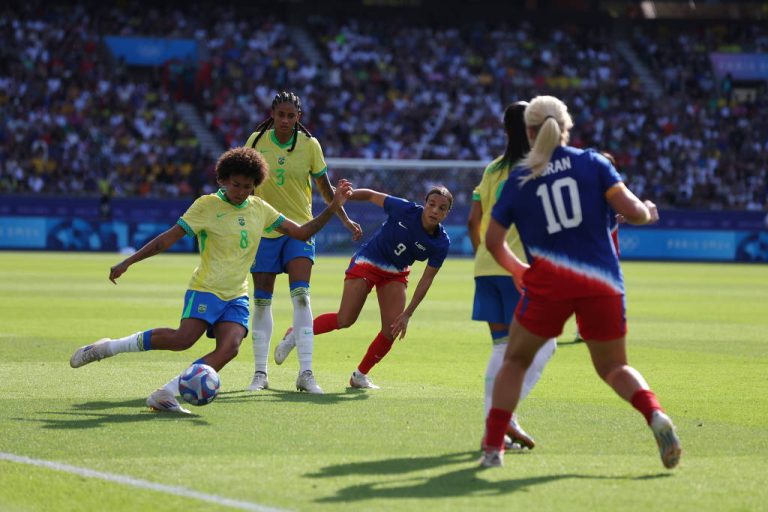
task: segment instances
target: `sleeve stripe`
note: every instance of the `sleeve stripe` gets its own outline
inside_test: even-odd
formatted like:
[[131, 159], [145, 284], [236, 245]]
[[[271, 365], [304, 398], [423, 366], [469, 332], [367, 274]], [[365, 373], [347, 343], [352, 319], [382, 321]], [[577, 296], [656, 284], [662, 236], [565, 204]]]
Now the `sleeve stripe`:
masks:
[[327, 165], [326, 167], [323, 168], [323, 169], [316, 173], [309, 173], [314, 177], [319, 177], [327, 173], [328, 169]]
[[178, 225], [183, 228], [187, 235], [191, 237], [195, 237], [196, 235], [194, 231], [192, 229], [182, 218], [179, 218], [177, 222]]
[[265, 229], [265, 233], [269, 233], [273, 231], [282, 224], [285, 219], [286, 219], [284, 215], [280, 214], [278, 217], [270, 226]]
[[617, 183], [610, 187], [604, 194], [606, 199], [609, 198], [616, 193], [617, 193], [621, 190], [625, 190], [626, 188], [625, 184], [622, 182], [617, 182]]

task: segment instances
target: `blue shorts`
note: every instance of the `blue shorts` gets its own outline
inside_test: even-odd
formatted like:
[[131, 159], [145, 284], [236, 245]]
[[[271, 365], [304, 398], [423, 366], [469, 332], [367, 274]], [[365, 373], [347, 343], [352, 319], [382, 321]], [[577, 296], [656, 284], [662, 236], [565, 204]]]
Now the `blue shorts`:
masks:
[[182, 319], [191, 318], [199, 319], [208, 323], [208, 328], [206, 333], [209, 338], [214, 338], [213, 327], [217, 322], [232, 322], [244, 326], [246, 336], [249, 329], [249, 297], [245, 295], [229, 301], [225, 301], [211, 293], [192, 290], [187, 290], [185, 294]]
[[498, 276], [483, 276], [475, 277], [475, 290], [472, 318], [474, 320], [510, 325], [512, 321], [514, 312], [521, 296], [515, 286], [511, 276]]
[[285, 272], [287, 264], [292, 260], [301, 257], [308, 258], [313, 264], [315, 257], [315, 241], [314, 236], [307, 242], [294, 239], [288, 236], [282, 236], [274, 239], [262, 238], [256, 254], [254, 263], [251, 268], [251, 272], [270, 273], [277, 274]]

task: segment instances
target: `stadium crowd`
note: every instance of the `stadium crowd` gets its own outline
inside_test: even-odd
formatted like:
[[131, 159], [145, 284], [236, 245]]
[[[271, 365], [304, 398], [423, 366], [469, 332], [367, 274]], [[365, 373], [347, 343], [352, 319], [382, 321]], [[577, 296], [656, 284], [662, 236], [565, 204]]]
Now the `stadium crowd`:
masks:
[[[112, 187], [118, 196], [193, 195], [212, 188], [212, 155], [204, 155], [196, 138], [178, 117], [173, 105], [180, 100], [192, 103], [225, 148], [243, 144], [255, 126], [267, 115], [275, 91], [290, 88], [303, 98], [305, 124], [320, 141], [328, 157], [447, 159], [488, 161], [503, 151], [499, 117], [506, 103], [550, 92], [570, 104], [575, 123], [571, 143], [612, 152], [631, 189], [665, 207], [768, 210], [768, 149], [765, 88], [752, 102], [736, 102], [728, 79], [718, 81], [707, 60], [708, 52], [721, 49], [766, 50], [768, 31], [756, 23], [741, 31], [718, 25], [696, 37], [660, 24], [638, 25], [626, 38], [664, 89], [659, 98], [647, 93], [635, 72], [617, 49], [614, 32], [607, 25], [469, 23], [453, 27], [309, 16], [299, 28], [268, 16], [250, 17], [203, 4], [193, 12], [172, 7], [103, 6], [79, 4], [42, 9], [33, 1], [24, 13], [3, 11], [0, 21], [3, 43], [0, 88], [0, 193], [95, 194]], [[197, 68], [170, 63], [161, 69], [137, 70], [111, 58], [100, 39], [115, 34], [195, 38], [201, 51]], [[408, 195], [425, 176], [401, 171], [397, 183], [390, 172], [349, 171], [354, 184]], [[467, 201], [479, 173], [463, 169], [427, 174], [427, 180], [440, 181], [457, 193], [457, 201]]]
[[0, 32], [2, 36], [2, 65], [0, 69], [0, 110], [3, 120], [0, 130], [0, 192], [80, 195], [155, 196], [187, 196], [199, 193], [207, 176], [200, 172], [212, 166], [212, 158], [202, 153], [199, 142], [178, 116], [156, 73], [135, 70], [112, 58], [102, 43], [101, 18], [90, 15], [81, 4], [72, 13], [58, 6], [38, 16], [26, 18], [5, 10], [0, 17]]

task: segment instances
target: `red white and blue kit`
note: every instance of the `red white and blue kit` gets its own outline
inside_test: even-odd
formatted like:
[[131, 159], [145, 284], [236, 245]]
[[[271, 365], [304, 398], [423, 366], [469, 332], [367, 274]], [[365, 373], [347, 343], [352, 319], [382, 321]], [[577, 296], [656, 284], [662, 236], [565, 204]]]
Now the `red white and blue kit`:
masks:
[[423, 207], [407, 200], [388, 195], [384, 201], [383, 207], [388, 216], [373, 237], [362, 245], [352, 258], [346, 274], [350, 277], [363, 277], [375, 284], [381, 279], [405, 282], [410, 271], [411, 264], [415, 261], [426, 261], [429, 266], [440, 268], [447, 256], [450, 240], [442, 225], [438, 226], [434, 235], [427, 233], [422, 224]]
[[[525, 293], [529, 300], [542, 297], [547, 301], [569, 301], [574, 299], [606, 297], [620, 297], [620, 301], [613, 300], [610, 310], [618, 315], [611, 327], [597, 327], [601, 319], [604, 323], [610, 313], [604, 309], [600, 319], [591, 313], [598, 308], [594, 300], [590, 308], [586, 303], [570, 303], [562, 312], [563, 316], [570, 309], [563, 322], [575, 311], [581, 329], [582, 320], [591, 325], [587, 328], [596, 340], [622, 336], [626, 331], [623, 307], [624, 284], [616, 250], [611, 237], [611, 228], [614, 213], [605, 199], [623, 187], [620, 175], [609, 161], [596, 151], [563, 146], [555, 149], [546, 170], [538, 177], [520, 185], [520, 179], [529, 173], [529, 169], [517, 168], [512, 172], [492, 212], [492, 217], [504, 227], [515, 224], [521, 236], [530, 267], [523, 277]], [[552, 336], [560, 320], [557, 314], [548, 322], [541, 318], [521, 323], [537, 335]], [[528, 301], [524, 299], [520, 304], [516, 315], [521, 321]], [[583, 306], [584, 318], [580, 318], [579, 308]]]

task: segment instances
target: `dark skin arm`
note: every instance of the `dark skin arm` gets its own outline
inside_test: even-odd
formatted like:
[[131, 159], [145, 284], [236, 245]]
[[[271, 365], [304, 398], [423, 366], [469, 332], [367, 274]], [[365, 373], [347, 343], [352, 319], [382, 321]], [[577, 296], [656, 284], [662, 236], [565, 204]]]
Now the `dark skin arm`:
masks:
[[116, 284], [116, 279], [126, 272], [131, 265], [137, 262], [148, 258], [165, 251], [185, 236], [186, 232], [179, 224], [175, 225], [146, 244], [140, 249], [126, 259], [110, 268], [109, 280]]
[[483, 211], [482, 206], [480, 201], [472, 201], [470, 211], [467, 222], [468, 233], [473, 247], [473, 252], [476, 253], [480, 243], [481, 238], [480, 229]]
[[[337, 216], [348, 230], [352, 233], [352, 240], [356, 241], [360, 239], [362, 235], [362, 230], [359, 224], [351, 220], [343, 207], [339, 207], [336, 211]], [[334, 189], [326, 172], [321, 176], [315, 178], [315, 182], [325, 202], [330, 205], [334, 197]]]
[[338, 183], [328, 207], [323, 210], [320, 214], [301, 226], [286, 217], [280, 225], [276, 227], [276, 231], [296, 239], [304, 241], [308, 240], [323, 227], [352, 194], [352, 188], [351, 183], [346, 180], [342, 179]]

